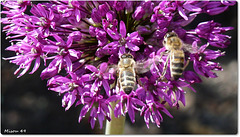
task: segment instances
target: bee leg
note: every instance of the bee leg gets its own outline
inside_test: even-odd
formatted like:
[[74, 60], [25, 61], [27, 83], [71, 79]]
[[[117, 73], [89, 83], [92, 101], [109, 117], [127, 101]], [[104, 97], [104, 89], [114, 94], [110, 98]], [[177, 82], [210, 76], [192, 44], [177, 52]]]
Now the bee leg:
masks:
[[188, 65], [189, 64], [189, 60], [187, 60], [183, 68], [184, 71], [185, 69]]
[[120, 90], [120, 86], [119, 79], [117, 79], [116, 88], [116, 94], [119, 94], [121, 89]]
[[[160, 63], [163, 55], [169, 55], [170, 50], [169, 52], [168, 50], [164, 52], [162, 52], [161, 51], [160, 56], [157, 60], [158, 63]], [[166, 66], [166, 62], [168, 62], [168, 60], [167, 60], [164, 65], [164, 68], [162, 74], [158, 73], [160, 77], [158, 80], [161, 80], [165, 74], [163, 75], [164, 70], [165, 71]], [[156, 69], [159, 71], [159, 70], [157, 67]], [[156, 66], [155, 65], [155, 67], [156, 67]]]
[[139, 76], [137, 74], [136, 78], [138, 83], [141, 87], [143, 87], [143, 83], [141, 81]]
[[168, 62], [170, 58], [170, 53], [167, 58], [165, 63], [164, 64], [163, 71], [160, 78], [158, 79], [163, 79], [163, 78], [165, 75], [167, 70]]
[[161, 60], [163, 55], [168, 55], [170, 51], [165, 51], [167, 52], [161, 52], [160, 54], [159, 61], [160, 62], [161, 62], [160, 59]]

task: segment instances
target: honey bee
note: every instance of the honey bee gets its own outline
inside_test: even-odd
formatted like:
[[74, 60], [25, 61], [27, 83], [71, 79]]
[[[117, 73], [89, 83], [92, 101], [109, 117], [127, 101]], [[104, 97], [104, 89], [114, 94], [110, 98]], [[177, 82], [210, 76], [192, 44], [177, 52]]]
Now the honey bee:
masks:
[[183, 72], [183, 71], [186, 67], [188, 64], [188, 60], [185, 65], [185, 56], [183, 48], [184, 44], [175, 32], [168, 32], [164, 37], [163, 41], [163, 45], [164, 45], [167, 51], [166, 52], [168, 55], [166, 61], [164, 65], [163, 70], [161, 77], [161, 78], [165, 76], [168, 64], [169, 58], [170, 60], [170, 68], [171, 78], [174, 80], [178, 80], [181, 76]]
[[135, 63], [136, 63], [132, 54], [126, 53], [128, 54], [125, 54], [121, 55], [120, 60], [118, 64], [118, 72], [119, 70], [118, 83], [121, 85], [119, 85], [122, 90], [126, 93], [130, 93], [134, 88], [136, 84], [136, 73], [134, 67], [135, 67]]
[[[121, 55], [120, 60], [118, 63], [118, 79], [117, 84], [125, 93], [129, 94], [135, 88], [137, 79], [138, 78], [137, 74], [140, 74], [145, 73], [151, 69], [147, 67], [144, 67], [144, 61], [140, 61], [136, 62], [133, 55], [129, 53], [126, 53]], [[141, 84], [140, 80], [139, 82], [138, 80], [138, 84]]]

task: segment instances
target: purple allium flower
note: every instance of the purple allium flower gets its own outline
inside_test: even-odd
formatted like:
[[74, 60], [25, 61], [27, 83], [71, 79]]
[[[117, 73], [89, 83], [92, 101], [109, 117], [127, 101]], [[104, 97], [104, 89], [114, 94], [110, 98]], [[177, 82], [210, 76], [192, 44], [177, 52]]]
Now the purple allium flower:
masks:
[[[33, 65], [30, 75], [38, 70], [42, 64], [44, 68], [39, 76], [43, 79], [48, 79], [47, 85], [49, 89], [63, 95], [62, 102], [62, 107], [68, 110], [73, 106], [77, 107], [81, 106], [79, 117], [79, 123], [89, 113], [89, 122], [93, 129], [97, 120], [102, 128], [105, 119], [109, 121], [113, 119], [109, 112], [113, 111], [115, 117], [124, 116], [129, 116], [132, 123], [135, 123], [135, 115], [141, 115], [148, 128], [150, 121], [159, 127], [163, 119], [161, 111], [173, 119], [166, 106], [179, 108], [180, 101], [184, 106], [187, 101], [185, 97], [186, 92], [183, 87], [187, 87], [196, 92], [192, 87], [193, 84], [198, 83], [202, 81], [199, 75], [210, 78], [215, 78], [218, 76], [212, 71], [222, 71], [220, 64], [215, 62], [215, 59], [226, 54], [216, 48], [225, 49], [230, 43], [231, 37], [223, 33], [233, 29], [233, 27], [226, 27], [212, 20], [210, 21], [199, 22], [195, 19], [199, 14], [218, 15], [237, 3], [233, 1], [118, 1], [57, 1], [53, 0], [41, 2], [34, 2], [25, 1], [7, 1], [1, 2], [4, 10], [0, 12], [5, 15], [1, 20], [1, 23], [5, 24], [2, 31], [6, 32], [7, 39], [11, 39], [12, 45], [5, 49], [15, 52], [17, 56], [2, 58], [20, 66], [13, 74], [19, 74], [18, 78], [24, 75]], [[172, 64], [169, 54], [173, 54], [163, 44], [164, 36], [169, 32], [174, 32], [181, 41], [183, 48], [178, 50], [183, 50], [184, 54], [184, 66], [188, 63], [193, 70], [184, 69], [178, 79], [172, 78], [170, 67]], [[125, 53], [132, 54], [135, 65], [130, 68], [136, 69], [136, 88], [129, 94], [124, 92], [119, 85], [119, 70], [117, 66], [120, 56]], [[198, 25], [190, 29], [186, 27], [193, 21], [198, 22]], [[116, 103], [114, 109], [110, 104]], [[209, 49], [212, 45], [216, 49]], [[123, 69], [130, 69], [128, 66]]]
[[167, 1], [163, 1], [161, 2], [160, 2], [158, 6], [156, 6], [153, 10], [154, 14], [152, 14], [151, 19], [150, 21], [152, 22], [156, 22], [159, 28], [161, 29], [165, 28], [169, 25], [172, 20], [174, 11], [176, 10], [176, 3], [172, 3]]
[[109, 102], [104, 99], [103, 96], [99, 95], [99, 93], [91, 92], [86, 92], [82, 95], [81, 100], [78, 101], [76, 105], [82, 104], [84, 105], [80, 113], [79, 120], [80, 123], [83, 117], [84, 118], [87, 112], [89, 112], [91, 109], [89, 121], [91, 125], [92, 128], [94, 128], [96, 119], [98, 118], [100, 124], [100, 128], [102, 128], [103, 122], [103, 121], [105, 118], [110, 121], [111, 120], [110, 116], [110, 112], [109, 108], [110, 106]]
[[[55, 56], [48, 57], [48, 59], [53, 59], [52, 61], [46, 69], [42, 72], [41, 77], [43, 79], [45, 79], [54, 76], [55, 73], [52, 73], [52, 71], [60, 73], [61, 69], [62, 71], [63, 66], [66, 66], [66, 70], [69, 72], [73, 71], [72, 70], [72, 60], [75, 60], [81, 57], [81, 52], [73, 49], [68, 49], [72, 46], [73, 38], [74, 37], [69, 36], [67, 41], [65, 41], [60, 37], [57, 35], [53, 35], [56, 41], [50, 41], [49, 39], [49, 43], [51, 43], [51, 45], [46, 45], [43, 49], [46, 53], [51, 54], [55, 54]], [[49, 72], [46, 70], [50, 70], [50, 72]], [[45, 74], [46, 73], [48, 74]], [[48, 75], [49, 74], [51, 75]]]
[[[219, 66], [219, 63], [212, 62], [211, 60], [214, 59], [218, 58], [219, 56], [223, 56], [224, 54], [224, 52], [219, 51], [221, 50], [215, 51], [209, 49], [205, 49], [208, 47], [208, 44], [205, 44], [198, 49], [197, 53], [193, 54], [190, 55], [190, 60], [193, 61], [193, 65], [195, 72], [196, 72], [200, 75], [202, 75], [206, 77], [209, 77], [214, 78], [218, 76], [211, 70], [222, 70], [221, 66]], [[196, 46], [196, 44], [195, 42], [193, 46]]]
[[[98, 102], [99, 103], [98, 108], [93, 107], [90, 115], [90, 120], [89, 118], [92, 128], [94, 128], [95, 120], [96, 117], [98, 117], [100, 125], [100, 128], [102, 128], [102, 124], [104, 119], [105, 119], [104, 117], [105, 115], [106, 119], [110, 121], [110, 114], [109, 105], [110, 104], [106, 103], [106, 100], [99, 98], [95, 98], [95, 103], [96, 102]], [[90, 98], [94, 99], [94, 97], [89, 96], [89, 98]], [[79, 123], [81, 118], [81, 113], [80, 115]], [[92, 103], [94, 102], [90, 102], [88, 103]]]
[[126, 48], [132, 51], [138, 51], [139, 49], [138, 45], [142, 44], [143, 38], [137, 33], [139, 32], [134, 32], [128, 35], [128, 37], [127, 38], [127, 33], [125, 23], [122, 21], [120, 21], [120, 25], [119, 30], [120, 33], [114, 31], [108, 28], [107, 31], [108, 34], [114, 41], [110, 43], [103, 47], [103, 49], [108, 50], [109, 55], [110, 54], [114, 53], [114, 51], [118, 50], [122, 53], [126, 53]]
[[188, 20], [188, 18], [186, 14], [187, 11], [187, 13], [190, 12], [201, 12], [202, 9], [193, 5], [194, 3], [192, 5], [191, 1], [184, 2], [182, 1], [177, 1], [176, 3], [178, 6], [177, 5], [178, 9], [177, 7], [179, 15], [181, 16], [186, 20]]
[[198, 83], [202, 82], [202, 81], [198, 75], [192, 71], [186, 71], [183, 73], [183, 77], [184, 75], [185, 80], [191, 84]]
[[83, 77], [82, 76], [83, 81], [90, 81], [94, 80], [94, 82], [91, 87], [91, 92], [94, 92], [99, 90], [98, 88], [101, 86], [103, 86], [105, 91], [108, 96], [110, 96], [110, 88], [109, 84], [110, 85], [108, 81], [114, 79], [113, 74], [108, 72], [107, 70], [108, 66], [107, 63], [102, 63], [99, 68], [98, 70], [95, 66], [91, 65], [87, 65], [86, 68], [87, 69], [91, 71], [93, 73], [91, 74], [85, 74], [83, 79]]
[[[127, 2], [123, 1], [114, 1], [112, 6], [118, 11], [123, 10], [125, 7]], [[110, 3], [111, 3], [111, 2], [110, 1]]]
[[78, 76], [73, 73], [70, 73], [70, 75], [72, 79], [66, 78], [68, 77], [58, 76], [60, 75], [52, 77], [48, 82], [49, 90], [51, 90], [60, 93], [58, 94], [62, 94], [65, 93], [62, 102], [62, 106], [65, 107], [65, 110], [68, 110], [74, 103], [79, 95], [81, 95], [83, 91], [83, 87], [82, 82]]
[[210, 15], [216, 15], [221, 13], [228, 9], [228, 7], [233, 5], [237, 2], [235, 1], [228, 1], [222, 0], [224, 1], [218, 1], [208, 2], [203, 9], [203, 12], [208, 13]]
[[85, 16], [85, 15], [84, 11], [80, 5], [84, 5], [84, 1], [68, 1], [70, 2], [66, 1], [53, 1], [51, 2], [56, 3], [56, 5], [52, 5], [51, 4], [52, 8], [56, 9], [56, 10], [61, 16], [66, 17], [71, 20], [73, 18], [78, 22], [80, 22], [81, 18]]
[[231, 37], [227, 35], [225, 35], [221, 34], [227, 31], [233, 29], [233, 27], [221, 27], [221, 24], [217, 23], [216, 23], [212, 20], [213, 21], [204, 22], [200, 23], [195, 30], [195, 32], [200, 38], [204, 38], [207, 39], [210, 45], [213, 46], [221, 48], [225, 48], [230, 44], [230, 40], [229, 40]]
[[30, 68], [30, 67], [34, 60], [35, 60], [34, 66], [32, 70], [29, 74], [32, 74], [39, 68], [40, 64], [40, 59], [43, 58], [46, 63], [45, 54], [42, 49], [43, 47], [43, 45], [37, 41], [38, 40], [32, 37], [27, 38], [27, 37], [23, 40], [16, 40], [19, 41], [15, 44], [7, 48], [6, 50], [8, 50], [16, 52], [17, 55], [13, 57], [5, 58], [3, 59], [7, 60], [11, 60], [10, 63], [13, 63], [20, 66], [19, 67], [14, 73], [15, 74], [20, 73], [18, 72], [22, 69], [24, 70], [17, 76], [20, 77], [26, 73]]
[[138, 6], [140, 7], [137, 7], [135, 13], [134, 11], [133, 18], [135, 18], [137, 20], [139, 20], [144, 16], [145, 12], [145, 11], [142, 7]]
[[54, 20], [54, 15], [53, 11], [49, 8], [46, 10], [44, 6], [45, 5], [39, 4], [35, 5], [34, 4], [30, 11], [34, 16], [30, 19], [35, 20], [36, 24], [40, 26], [39, 28], [39, 32], [43, 34], [41, 35], [45, 35], [43, 36], [46, 37], [48, 36], [50, 32], [49, 33], [49, 29], [55, 29], [55, 22], [52, 22], [53, 18]]
[[12, 1], [4, 2], [0, 3], [5, 7], [2, 7], [6, 10], [5, 11], [1, 11], [2, 14], [7, 14], [5, 15], [9, 18], [5, 18], [0, 21], [4, 22], [6, 20], [5, 24], [6, 23], [7, 24], [9, 23], [9, 19], [10, 20], [24, 16], [21, 14], [26, 11], [27, 6], [31, 5], [31, 2], [29, 1], [24, 1], [26, 0], [23, 1]]
[[154, 3], [150, 1], [144, 1], [146, 2], [141, 2], [141, 3], [136, 9], [133, 15], [132, 16], [133, 18], [137, 20], [144, 19], [148, 17], [151, 17], [149, 16], [153, 13], [152, 12], [154, 5]]
[[148, 128], [149, 128], [149, 122], [151, 119], [151, 122], [156, 124], [158, 128], [159, 126], [160, 128], [160, 122], [164, 121], [163, 120], [163, 118], [160, 112], [161, 111], [168, 115], [169, 117], [173, 118], [173, 117], [168, 111], [165, 107], [164, 104], [160, 103], [156, 101], [154, 101], [154, 97], [150, 94], [148, 94], [146, 100], [146, 104], [143, 108], [141, 112], [141, 115], [145, 116], [144, 117], [144, 121], [145, 121]]
[[106, 15], [106, 19], [102, 19], [102, 24], [105, 31], [107, 31], [107, 28], [109, 28], [114, 31], [117, 31], [117, 27], [118, 23], [117, 19], [115, 17], [115, 13], [110, 11], [111, 12], [107, 12]]
[[129, 95], [125, 93], [122, 91], [121, 91], [116, 95], [114, 95], [109, 98], [110, 103], [111, 102], [115, 101], [115, 102], [119, 101], [114, 109], [114, 113], [115, 117], [120, 117], [118, 116], [123, 115], [125, 116], [127, 112], [133, 124], [135, 121], [135, 112], [133, 111], [137, 110], [135, 111], [139, 111], [142, 109], [138, 108], [138, 106], [142, 106], [145, 104], [142, 101], [134, 97], [136, 96], [135, 92], [131, 92]]

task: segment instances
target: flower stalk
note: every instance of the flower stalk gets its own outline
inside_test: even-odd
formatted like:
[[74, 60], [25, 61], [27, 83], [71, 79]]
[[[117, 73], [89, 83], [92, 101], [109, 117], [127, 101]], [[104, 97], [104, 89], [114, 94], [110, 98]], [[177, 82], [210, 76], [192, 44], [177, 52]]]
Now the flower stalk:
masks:
[[[126, 116], [121, 116], [117, 118], [114, 115], [114, 111], [112, 110], [110, 110], [111, 121], [106, 121], [106, 124], [105, 135], [112, 135], [123, 134], [124, 132], [125, 122]], [[115, 102], [111, 102], [113, 103], [110, 103], [112, 108], [116, 108], [115, 107], [117, 103]]]

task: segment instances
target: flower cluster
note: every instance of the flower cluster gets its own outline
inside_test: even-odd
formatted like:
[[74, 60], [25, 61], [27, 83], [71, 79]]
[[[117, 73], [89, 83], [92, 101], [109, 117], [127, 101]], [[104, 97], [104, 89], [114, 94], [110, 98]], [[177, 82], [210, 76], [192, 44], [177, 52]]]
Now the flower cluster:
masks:
[[[114, 111], [114, 116], [117, 117], [128, 114], [132, 122], [134, 122], [136, 113], [142, 115], [148, 128], [150, 121], [159, 127], [163, 119], [162, 112], [171, 117], [173, 117], [164, 106], [179, 107], [180, 102], [185, 106], [185, 92], [182, 87], [187, 87], [195, 91], [190, 85], [201, 82], [199, 75], [212, 78], [218, 77], [213, 71], [222, 71], [221, 66], [213, 60], [225, 54], [219, 50], [214, 50], [207, 47], [226, 48], [230, 43], [230, 36], [223, 34], [225, 32], [234, 28], [230, 27], [222, 27], [220, 23], [215, 22], [212, 20], [199, 23], [195, 29], [186, 30], [186, 26], [190, 23], [200, 14], [216, 15], [222, 13], [231, 6], [235, 5], [236, 1], [106, 1], [60, 1], [54, 0], [47, 2], [34, 2], [23, 0], [21, 1], [5, 1], [1, 3], [4, 9], [1, 13], [6, 16], [1, 19], [1, 23], [6, 24], [3, 29], [12, 45], [5, 49], [15, 52], [17, 56], [3, 58], [19, 66], [15, 73], [20, 77], [27, 73], [32, 74], [37, 71], [40, 65], [44, 65], [45, 69], [41, 73], [40, 78], [48, 80], [47, 85], [49, 89], [63, 95], [62, 106], [67, 110], [73, 106], [82, 106], [79, 118], [79, 122], [84, 118], [87, 113], [90, 113], [89, 121], [93, 129], [97, 120], [98, 120], [102, 129], [104, 119], [111, 121], [110, 111]], [[164, 37], [167, 32], [175, 32], [182, 41], [184, 43], [191, 45], [191, 51], [184, 51], [185, 56], [184, 60], [193, 66], [193, 70], [184, 70], [180, 79], [172, 79], [169, 61], [165, 71], [164, 66], [169, 54], [165, 54], [167, 49], [162, 44]], [[145, 61], [148, 66], [149, 70], [141, 74], [137, 74], [136, 81], [136, 88], [129, 93], [125, 93], [121, 88], [117, 86], [118, 80], [118, 73], [117, 66], [120, 56], [125, 53], [129, 53], [133, 55], [136, 62], [141, 62]], [[116, 102], [116, 108], [111, 107], [111, 102]], [[165, 75], [162, 74], [166, 71]]]

